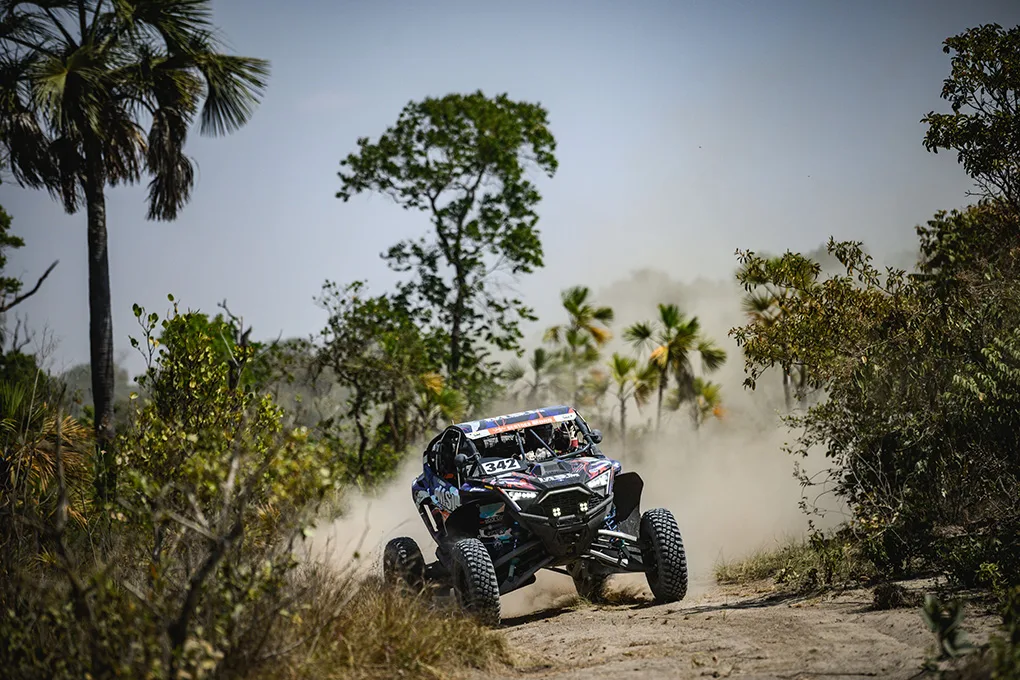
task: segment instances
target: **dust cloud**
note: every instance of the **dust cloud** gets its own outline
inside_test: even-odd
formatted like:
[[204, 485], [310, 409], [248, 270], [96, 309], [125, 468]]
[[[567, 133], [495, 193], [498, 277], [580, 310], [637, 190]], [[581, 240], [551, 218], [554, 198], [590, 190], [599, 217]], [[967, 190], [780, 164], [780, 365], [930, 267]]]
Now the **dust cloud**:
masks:
[[[645, 431], [624, 448], [616, 434], [619, 416], [610, 393], [603, 414], [581, 409], [590, 426], [606, 431], [602, 452], [623, 462], [625, 470], [638, 472], [644, 481], [641, 510], [663, 507], [673, 511], [684, 539], [691, 576], [690, 597], [704, 593], [712, 584], [712, 567], [720, 560], [738, 558], [760, 548], [806, 534], [808, 519], [799, 506], [803, 491], [794, 475], [795, 461], [782, 447], [796, 436], [781, 423], [776, 412], [784, 405], [780, 375], [766, 374], [753, 392], [743, 388], [743, 357], [727, 331], [742, 322], [739, 287], [717, 282], [678, 283], [661, 274], [644, 272], [593, 293], [594, 301], [616, 309], [615, 336], [605, 352], [634, 353], [619, 340], [621, 329], [636, 321], [654, 319], [658, 302], [677, 302], [688, 314], [698, 315], [704, 333], [725, 349], [730, 357], [722, 370], [709, 377], [723, 386], [724, 417], [695, 428], [685, 410], [665, 415], [661, 432], [654, 433], [655, 401], [638, 410], [628, 406], [628, 432]], [[434, 559], [434, 546], [410, 498], [410, 484], [421, 471], [421, 445], [414, 448], [390, 484], [375, 493], [349, 495], [343, 518], [319, 529], [311, 542], [316, 556], [369, 573], [379, 567], [382, 548], [394, 536], [410, 536], [419, 542], [427, 561]], [[566, 602], [575, 595], [570, 577], [543, 570], [535, 584], [503, 597], [503, 615], [510, 618]], [[632, 589], [645, 583], [643, 574], [614, 576], [610, 587]], [[825, 461], [819, 452], [797, 462], [810, 473], [821, 469]], [[542, 404], [504, 403], [494, 406], [493, 411], [506, 412], [538, 407]], [[824, 528], [839, 520], [838, 507], [829, 503], [835, 514], [815, 524]]]

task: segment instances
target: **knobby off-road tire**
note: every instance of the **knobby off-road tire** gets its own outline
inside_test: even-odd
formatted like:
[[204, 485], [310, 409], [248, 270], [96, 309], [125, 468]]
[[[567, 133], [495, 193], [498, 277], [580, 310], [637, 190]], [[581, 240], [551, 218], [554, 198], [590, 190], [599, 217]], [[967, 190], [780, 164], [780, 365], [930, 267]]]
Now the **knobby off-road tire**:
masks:
[[416, 592], [422, 590], [425, 585], [425, 560], [419, 547], [413, 539], [408, 537], [398, 537], [389, 541], [384, 549], [383, 562], [383, 574], [385, 583], [391, 586], [404, 586]]
[[458, 541], [451, 547], [453, 588], [458, 605], [486, 625], [495, 626], [499, 624], [501, 613], [499, 587], [496, 573], [491, 558], [481, 541], [476, 538], [466, 538]]
[[595, 574], [590, 571], [587, 564], [580, 560], [567, 567], [579, 596], [592, 603], [598, 604], [606, 601], [606, 587], [609, 575], [603, 574]]
[[643, 546], [642, 557], [646, 570], [647, 581], [656, 601], [660, 603], [667, 603], [680, 601], [686, 596], [688, 585], [688, 571], [684, 546], [679, 529], [674, 517], [670, 511], [662, 508], [650, 509], [642, 515], [640, 526], [640, 539]]

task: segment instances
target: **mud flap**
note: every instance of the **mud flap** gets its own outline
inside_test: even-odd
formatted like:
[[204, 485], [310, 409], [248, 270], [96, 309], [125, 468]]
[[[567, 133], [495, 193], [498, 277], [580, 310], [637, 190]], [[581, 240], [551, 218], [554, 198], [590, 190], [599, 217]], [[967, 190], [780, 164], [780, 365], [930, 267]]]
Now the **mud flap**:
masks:
[[635, 536], [639, 535], [641, 514], [640, 507], [641, 494], [643, 489], [643, 481], [637, 472], [626, 472], [616, 476], [613, 487], [613, 491], [616, 510], [616, 522], [620, 531]]

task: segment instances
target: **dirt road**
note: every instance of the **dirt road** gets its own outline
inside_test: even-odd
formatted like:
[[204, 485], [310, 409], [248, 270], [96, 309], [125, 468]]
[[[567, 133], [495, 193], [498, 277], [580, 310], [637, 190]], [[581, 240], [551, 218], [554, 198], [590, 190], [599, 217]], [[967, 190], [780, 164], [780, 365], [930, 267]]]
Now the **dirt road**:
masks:
[[[499, 674], [481, 673], [471, 678], [539, 678], [551, 680], [606, 680], [720, 677], [762, 678], [909, 678], [917, 674], [934, 641], [916, 608], [873, 611], [871, 591], [861, 590], [814, 598], [779, 595], [762, 586], [757, 588], [701, 588], [703, 595], [690, 597], [678, 605], [653, 606], [640, 595], [631, 595], [624, 604], [602, 607], [579, 603], [568, 595], [531, 613], [505, 619], [504, 629], [517, 655], [515, 669]], [[970, 609], [965, 625], [975, 641], [986, 639], [995, 619]]]

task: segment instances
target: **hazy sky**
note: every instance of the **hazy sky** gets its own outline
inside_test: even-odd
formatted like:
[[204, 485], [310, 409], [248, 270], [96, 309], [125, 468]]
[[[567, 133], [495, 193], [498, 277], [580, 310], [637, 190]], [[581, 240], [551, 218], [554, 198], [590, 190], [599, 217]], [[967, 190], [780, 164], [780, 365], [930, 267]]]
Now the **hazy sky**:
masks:
[[[115, 339], [121, 351], [135, 329], [132, 302], [163, 311], [168, 291], [190, 307], [211, 311], [224, 298], [254, 326], [257, 337], [307, 335], [323, 325], [323, 313], [312, 301], [325, 280], [369, 279], [373, 291], [384, 291], [395, 279], [378, 255], [393, 242], [427, 228], [426, 216], [404, 212], [383, 197], [337, 200], [339, 162], [362, 136], [378, 137], [412, 98], [478, 90], [544, 104], [558, 143], [559, 172], [539, 184], [544, 197], [539, 209], [547, 266], [521, 283], [521, 292], [542, 313], [554, 312], [560, 289], [579, 282], [597, 288], [640, 267], [657, 267], [680, 279], [729, 276], [736, 247], [775, 251], [813, 249], [828, 237], [864, 240], [873, 252], [900, 251], [914, 246], [913, 227], [939, 209], [963, 206], [970, 184], [952, 155], [924, 152], [922, 115], [948, 108], [938, 95], [950, 65], [941, 40], [968, 27], [987, 22], [1020, 24], [1020, 3], [911, 1], [709, 2], [388, 2], [219, 0], [214, 14], [233, 51], [272, 60], [272, 76], [266, 98], [248, 127], [227, 138], [192, 138], [187, 147], [200, 168], [192, 201], [175, 224], [146, 222], [143, 185], [107, 192]], [[61, 262], [37, 297], [17, 309], [38, 329], [48, 325], [60, 340], [57, 369], [88, 359], [85, 214], [68, 216], [46, 195], [3, 183], [0, 198], [28, 245], [10, 259], [9, 270], [31, 281], [55, 258]]]

